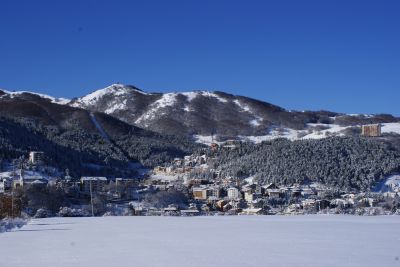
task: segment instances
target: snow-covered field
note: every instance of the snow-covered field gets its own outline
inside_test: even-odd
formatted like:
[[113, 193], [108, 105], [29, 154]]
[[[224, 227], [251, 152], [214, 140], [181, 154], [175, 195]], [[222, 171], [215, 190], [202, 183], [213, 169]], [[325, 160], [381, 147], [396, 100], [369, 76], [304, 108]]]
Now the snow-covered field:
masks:
[[[273, 140], [279, 138], [286, 138], [293, 141], [296, 140], [317, 139], [321, 139], [326, 138], [333, 135], [338, 136], [344, 136], [343, 131], [354, 126], [342, 126], [335, 124], [308, 124], [308, 129], [304, 130], [297, 130], [286, 128], [279, 130], [281, 131], [275, 130], [271, 131], [268, 135], [254, 136], [238, 136], [238, 140], [256, 143], [260, 143], [264, 141], [268, 141]], [[382, 123], [382, 133], [389, 133], [400, 134], [400, 123]], [[208, 145], [212, 144], [212, 136], [194, 135], [194, 138], [196, 142]], [[315, 130], [314, 127], [323, 127], [323, 130]], [[221, 144], [224, 142], [216, 142], [215, 143]], [[362, 127], [359, 124], [358, 127]]]
[[34, 220], [19, 230], [0, 234], [0, 267], [33, 266], [76, 266], [255, 266], [387, 266], [400, 266], [400, 217], [392, 216], [380, 217], [326, 216], [295, 216], [291, 217], [275, 216], [191, 217], [111, 217], [89, 218], [54, 218]]

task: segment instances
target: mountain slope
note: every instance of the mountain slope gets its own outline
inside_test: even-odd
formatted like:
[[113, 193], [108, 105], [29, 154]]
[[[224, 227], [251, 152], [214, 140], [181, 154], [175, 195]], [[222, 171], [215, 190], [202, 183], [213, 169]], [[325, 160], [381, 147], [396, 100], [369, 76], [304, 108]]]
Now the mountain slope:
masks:
[[68, 105], [105, 113], [117, 118], [129, 124], [161, 133], [189, 136], [194, 135], [205, 136], [216, 135], [219, 139], [236, 138], [240, 136], [268, 136], [278, 129], [282, 131], [301, 131], [310, 129], [310, 123], [314, 124], [318, 123], [326, 125], [335, 124], [346, 127], [361, 124], [389, 122], [397, 122], [398, 119], [390, 115], [368, 116], [357, 116], [325, 111], [314, 112], [310, 111], [300, 112], [287, 110], [269, 103], [245, 97], [219, 92], [199, 91], [175, 93], [147, 93], [133, 86], [116, 84], [99, 90], [80, 98], [73, 99]]
[[92, 174], [133, 175], [136, 171], [128, 167], [134, 162], [139, 162], [150, 167], [178, 156], [182, 156], [189, 153], [196, 148], [195, 144], [187, 140], [159, 134], [130, 125], [103, 113], [93, 112], [82, 109], [54, 103], [50, 99], [34, 94], [29, 93], [15, 94], [11, 95], [3, 92], [0, 97], [0, 158], [14, 158], [26, 154], [31, 150], [40, 150], [45, 152], [52, 165], [61, 168], [69, 168], [73, 174], [79, 175], [86, 174]]

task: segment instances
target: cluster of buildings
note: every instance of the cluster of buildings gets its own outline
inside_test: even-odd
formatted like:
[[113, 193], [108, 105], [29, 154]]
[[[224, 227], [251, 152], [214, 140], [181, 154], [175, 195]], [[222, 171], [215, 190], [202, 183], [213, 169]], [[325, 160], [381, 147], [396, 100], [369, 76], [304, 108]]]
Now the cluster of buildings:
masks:
[[[295, 184], [290, 186], [273, 183], [262, 184], [251, 178], [243, 180], [230, 177], [224, 177], [217, 171], [210, 169], [208, 165], [208, 157], [204, 155], [193, 155], [175, 159], [168, 165], [154, 168], [149, 174], [140, 178], [121, 178], [93, 177], [85, 176], [78, 179], [73, 179], [67, 170], [64, 177], [51, 179], [22, 168], [16, 171], [0, 173], [0, 195], [10, 193], [13, 189], [22, 188], [28, 186], [45, 187], [49, 184], [54, 184], [63, 188], [67, 196], [83, 203], [97, 195], [103, 195], [108, 202], [122, 204], [130, 206], [133, 215], [178, 215], [189, 216], [205, 214], [227, 214], [231, 215], [268, 214], [300, 214], [327, 211], [339, 212], [354, 211], [358, 208], [379, 207], [387, 206], [387, 199], [400, 199], [400, 179], [394, 180], [390, 183], [390, 191], [383, 194], [375, 194], [338, 192], [319, 184]], [[149, 196], [158, 192], [173, 192], [182, 192], [189, 203], [184, 207], [171, 203], [167, 206], [156, 208], [145, 202]], [[30, 152], [28, 163], [37, 166], [43, 163], [44, 154], [40, 152]], [[201, 177], [202, 172], [212, 174], [212, 177]]]

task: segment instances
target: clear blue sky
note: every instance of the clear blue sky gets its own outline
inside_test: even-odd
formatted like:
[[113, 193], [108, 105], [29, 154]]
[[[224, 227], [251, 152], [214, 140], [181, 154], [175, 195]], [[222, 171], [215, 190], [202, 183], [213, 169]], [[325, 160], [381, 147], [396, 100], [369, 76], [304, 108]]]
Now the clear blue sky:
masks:
[[240, 1], [199, 0], [85, 1], [0, 0], [0, 88], [15, 90], [24, 89], [65, 97], [80, 96], [113, 83], [117, 82], [135, 85], [147, 91], [185, 91], [195, 89], [219, 90], [261, 99], [290, 109], [311, 110], [325, 109], [342, 112], [357, 113], [389, 113], [400, 115], [400, 1], [395, 0], [357, 1], [346, 0]]

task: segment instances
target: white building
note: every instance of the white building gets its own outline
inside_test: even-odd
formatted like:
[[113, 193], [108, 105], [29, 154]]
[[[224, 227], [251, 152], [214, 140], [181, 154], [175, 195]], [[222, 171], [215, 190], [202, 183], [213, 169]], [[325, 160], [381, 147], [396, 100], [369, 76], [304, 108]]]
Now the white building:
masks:
[[238, 199], [240, 198], [240, 194], [238, 189], [233, 187], [229, 188], [228, 187], [227, 193], [228, 199], [235, 200], [233, 199]]
[[245, 201], [249, 202], [249, 203], [253, 201], [254, 199], [255, 201], [255, 194], [250, 191], [252, 190], [247, 190], [249, 191], [244, 192], [244, 197]]
[[3, 177], [5, 178], [0, 178], [0, 193], [2, 193], [6, 191], [11, 189], [12, 187], [12, 179], [8, 178], [7, 178]]
[[89, 195], [91, 191], [94, 193], [104, 191], [104, 188], [108, 181], [106, 177], [81, 177], [81, 190], [84, 194], [88, 194]]
[[29, 154], [29, 163], [34, 164], [32, 165], [42, 164], [44, 159], [44, 152], [36, 151], [31, 151]]

